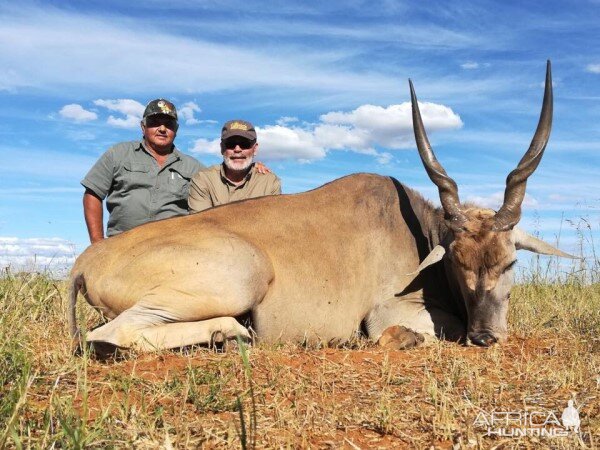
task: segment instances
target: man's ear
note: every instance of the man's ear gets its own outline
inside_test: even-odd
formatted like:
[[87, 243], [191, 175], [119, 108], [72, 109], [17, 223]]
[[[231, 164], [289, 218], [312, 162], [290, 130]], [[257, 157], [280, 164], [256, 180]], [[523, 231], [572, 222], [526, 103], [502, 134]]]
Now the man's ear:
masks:
[[221, 155], [224, 155], [226, 149], [224, 144], [221, 140], [220, 147]]
[[259, 145], [258, 142], [254, 145], [253, 154], [254, 157], [258, 152]]

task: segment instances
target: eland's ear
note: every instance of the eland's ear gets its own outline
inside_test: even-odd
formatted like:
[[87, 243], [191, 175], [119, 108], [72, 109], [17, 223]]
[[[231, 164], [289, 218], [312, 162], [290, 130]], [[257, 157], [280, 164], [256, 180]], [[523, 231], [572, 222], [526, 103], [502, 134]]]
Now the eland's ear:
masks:
[[415, 275], [419, 273], [426, 268], [436, 263], [442, 259], [446, 251], [444, 247], [438, 244], [426, 257], [415, 271], [405, 275]]
[[513, 235], [515, 246], [517, 250], [523, 249], [540, 254], [564, 257], [574, 259], [578, 259], [578, 257], [568, 254], [533, 236], [517, 227], [513, 228]]

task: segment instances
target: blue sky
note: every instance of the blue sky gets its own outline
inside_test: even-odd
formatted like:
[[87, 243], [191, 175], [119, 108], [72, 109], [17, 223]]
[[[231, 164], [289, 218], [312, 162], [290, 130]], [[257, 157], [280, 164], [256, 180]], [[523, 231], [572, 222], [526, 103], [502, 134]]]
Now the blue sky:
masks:
[[99, 156], [114, 143], [139, 138], [139, 115], [148, 101], [159, 96], [171, 99], [180, 108], [181, 126], [176, 141], [178, 148], [208, 165], [219, 162], [216, 142], [222, 122], [234, 118], [250, 119], [259, 129], [260, 156], [282, 179], [284, 193], [302, 192], [349, 173], [364, 171], [394, 176], [439, 204], [437, 192], [425, 174], [413, 143], [407, 78], [413, 79], [431, 141], [439, 160], [459, 185], [461, 200], [475, 200], [485, 206], [499, 207], [506, 178], [529, 145], [540, 112], [546, 58], [552, 60], [554, 83], [554, 123], [551, 139], [540, 167], [529, 180], [521, 227], [554, 243], [560, 234], [560, 248], [577, 253], [583, 231], [585, 252], [592, 253], [591, 239], [600, 238], [600, 156], [600, 1], [497, 2], [397, 1], [296, 2], [284, 1], [126, 2], [107, 0], [99, 2], [23, 2], [0, 5], [0, 80], [1, 152], [7, 157], [0, 169], [0, 265], [67, 264], [89, 244], [82, 214], [80, 181]]

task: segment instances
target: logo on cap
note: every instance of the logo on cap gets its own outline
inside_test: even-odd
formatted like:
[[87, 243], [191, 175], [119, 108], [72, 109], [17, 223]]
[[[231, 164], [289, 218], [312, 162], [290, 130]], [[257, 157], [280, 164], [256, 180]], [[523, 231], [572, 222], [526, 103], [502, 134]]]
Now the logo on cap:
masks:
[[235, 119], [225, 123], [221, 131], [221, 140], [225, 140], [232, 136], [241, 136], [247, 139], [256, 140], [256, 132], [253, 125], [249, 122], [244, 120], [239, 119]]
[[232, 130], [239, 130], [248, 131], [248, 125], [244, 123], [235, 121], [237, 122], [235, 122], [231, 123], [229, 129]]
[[170, 105], [165, 102], [164, 100], [160, 100], [157, 104], [157, 105], [161, 110], [164, 114], [168, 114], [172, 113], [173, 110], [171, 109]]

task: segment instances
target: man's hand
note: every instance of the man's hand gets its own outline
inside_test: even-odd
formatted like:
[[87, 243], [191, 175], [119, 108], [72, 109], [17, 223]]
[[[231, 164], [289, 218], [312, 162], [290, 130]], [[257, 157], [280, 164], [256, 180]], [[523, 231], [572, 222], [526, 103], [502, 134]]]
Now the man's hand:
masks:
[[104, 239], [103, 220], [103, 209], [102, 200], [93, 191], [86, 189], [83, 198], [83, 205], [85, 221], [87, 226], [89, 237], [92, 244]]
[[256, 162], [255, 165], [256, 169], [258, 173], [263, 174], [271, 173], [272, 171], [266, 166], [262, 163], [260, 162]]

